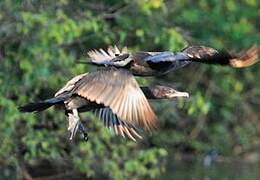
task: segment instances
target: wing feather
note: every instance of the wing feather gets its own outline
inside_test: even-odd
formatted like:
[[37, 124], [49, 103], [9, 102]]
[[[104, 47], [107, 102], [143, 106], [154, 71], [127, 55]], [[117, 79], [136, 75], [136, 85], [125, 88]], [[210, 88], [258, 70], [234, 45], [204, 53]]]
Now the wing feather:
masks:
[[98, 110], [97, 109], [96, 114], [101, 114], [103, 115], [98, 117], [102, 120], [103, 120], [104, 124], [104, 126], [108, 128], [109, 129], [114, 131], [116, 135], [120, 134], [121, 136], [125, 137], [125, 135], [130, 139], [134, 141], [136, 141], [136, 138], [142, 139], [142, 135], [141, 137], [136, 131], [136, 128], [132, 125], [118, 119], [116, 115], [114, 114], [113, 113], [111, 109], [107, 108], [102, 108]]
[[121, 121], [118, 120], [119, 125], [118, 126], [119, 131], [121, 136], [123, 136], [125, 139], [124, 130], [124, 129], [122, 125], [121, 126]]
[[[136, 141], [136, 138], [142, 139], [142, 136], [137, 133], [136, 128], [132, 125], [118, 119], [118, 117], [114, 114], [110, 108], [103, 108], [96, 110], [96, 113], [103, 122], [105, 127], [106, 127], [109, 129], [114, 131], [117, 136], [119, 134], [124, 137], [126, 136], [131, 139], [131, 140]], [[102, 114], [101, 116], [99, 115]]]
[[[148, 101], [143, 93], [139, 87], [138, 84], [132, 75], [128, 71], [121, 69], [108, 68], [92, 73], [82, 79], [87, 83], [83, 83], [75, 89], [74, 93], [91, 101], [96, 102], [110, 108], [118, 117], [120, 119], [126, 122], [130, 123], [134, 125], [139, 125], [143, 127], [148, 130], [152, 130], [155, 126], [156, 120], [157, 119]], [[111, 86], [113, 90], [111, 93]]]
[[[102, 62], [106, 62], [111, 61], [115, 58], [120, 55], [128, 54], [127, 48], [125, 47], [120, 51], [117, 46], [109, 46], [106, 52], [104, 49], [95, 50], [91, 50], [87, 53], [91, 61], [95, 63], [102, 64]], [[127, 56], [121, 56], [121, 58], [125, 58]]]
[[136, 141], [136, 140], [129, 131], [127, 127], [126, 126], [122, 126], [124, 127], [124, 130], [128, 137], [134, 141]]
[[66, 83], [67, 84], [55, 93], [55, 97], [56, 97], [66, 92], [69, 92], [73, 90], [73, 87], [74, 89], [76, 85], [80, 80], [88, 75], [88, 73], [83, 73], [85, 74], [81, 74], [73, 78], [69, 81]]
[[232, 59], [230, 61], [230, 65], [237, 68], [241, 68], [250, 66], [254, 64], [260, 60], [259, 57], [259, 51], [260, 47], [255, 45], [253, 46], [245, 52], [243, 53], [241, 53], [237, 55]]

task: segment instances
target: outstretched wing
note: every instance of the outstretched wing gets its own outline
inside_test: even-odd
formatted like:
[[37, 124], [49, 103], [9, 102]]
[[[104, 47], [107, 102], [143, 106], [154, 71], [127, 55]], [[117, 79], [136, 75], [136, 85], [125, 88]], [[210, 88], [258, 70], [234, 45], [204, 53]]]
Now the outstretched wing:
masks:
[[105, 106], [110, 108], [114, 114], [116, 114], [119, 119], [127, 123], [135, 125], [139, 125], [143, 127], [148, 130], [155, 128], [156, 120], [157, 118], [149, 104], [149, 103], [132, 74], [125, 70], [121, 69], [110, 68], [106, 68], [96, 72], [90, 73], [81, 80], [78, 86], [73, 93], [85, 98], [98, 104], [102, 104]]
[[142, 139], [142, 137], [136, 132], [137, 130], [135, 126], [124, 121], [122, 121], [114, 114], [110, 108], [100, 108], [95, 111], [97, 116], [102, 120], [105, 126], [106, 127], [114, 131], [117, 135], [119, 134], [124, 137], [127, 136], [134, 141], [136, 141], [136, 137], [140, 139]]
[[180, 60], [184, 60], [188, 57], [183, 53], [179, 52], [180, 53], [174, 53], [169, 51], [166, 51], [162, 52], [138, 52], [134, 55], [134, 59], [143, 60], [149, 62], [149, 61], [153, 63], [168, 62], [172, 62]]
[[181, 61], [192, 62], [199, 62], [208, 64], [212, 64], [229, 65], [233, 67], [240, 68], [249, 66], [259, 61], [259, 47], [255, 46], [252, 47], [243, 53], [231, 53], [227, 51], [219, 51], [215, 49], [209, 47], [201, 46], [191, 46], [184, 49], [180, 52], [175, 53], [171, 52], [142, 52], [145, 61], [150, 61], [154, 63], [167, 62]]
[[93, 63], [98, 64], [104, 65], [110, 62], [121, 61], [122, 61], [129, 57], [128, 51], [126, 47], [125, 47], [120, 51], [115, 45], [114, 47], [110, 46], [111, 47], [108, 47], [107, 51], [106, 51], [102, 49], [96, 50], [97, 49], [92, 50], [87, 53], [90, 59]]
[[242, 52], [238, 54], [234, 54], [232, 59], [231, 59], [229, 64], [234, 67], [239, 68], [247, 67], [252, 65], [259, 61], [260, 60], [259, 55], [260, 47], [255, 45], [256, 46], [252, 46], [251, 48], [244, 52]]
[[87, 76], [88, 73], [83, 73], [85, 74], [81, 74], [73, 78], [66, 83], [67, 84], [55, 93], [55, 97], [60, 96], [60, 95], [65, 93], [67, 92], [71, 92], [76, 85], [83, 77]]

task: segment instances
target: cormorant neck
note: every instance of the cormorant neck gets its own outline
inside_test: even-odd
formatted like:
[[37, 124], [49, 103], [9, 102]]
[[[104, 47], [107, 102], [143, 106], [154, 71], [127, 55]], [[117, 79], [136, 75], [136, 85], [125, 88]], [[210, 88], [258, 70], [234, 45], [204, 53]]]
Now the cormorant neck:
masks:
[[149, 87], [141, 87], [141, 89], [148, 100], [149, 99], [158, 99], [154, 94]]

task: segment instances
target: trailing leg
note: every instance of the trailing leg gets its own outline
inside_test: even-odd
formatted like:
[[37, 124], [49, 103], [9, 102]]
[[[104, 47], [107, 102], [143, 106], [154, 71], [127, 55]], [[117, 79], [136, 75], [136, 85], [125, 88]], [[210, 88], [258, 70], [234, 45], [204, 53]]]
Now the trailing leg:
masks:
[[80, 118], [78, 112], [78, 110], [73, 108], [72, 113], [68, 113], [69, 119], [69, 124], [68, 129], [70, 132], [70, 138], [68, 139], [72, 140], [79, 129], [82, 134], [83, 134], [83, 138], [86, 140], [88, 139], [88, 135], [86, 131], [86, 129], [82, 123], [80, 122]]

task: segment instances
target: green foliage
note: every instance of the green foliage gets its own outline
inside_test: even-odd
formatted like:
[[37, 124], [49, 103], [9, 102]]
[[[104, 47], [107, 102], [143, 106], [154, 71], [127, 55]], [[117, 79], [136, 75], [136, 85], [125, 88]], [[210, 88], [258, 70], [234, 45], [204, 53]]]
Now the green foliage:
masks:
[[[145, 139], [135, 143], [110, 134], [92, 114], [82, 114], [90, 133], [90, 139], [87, 143], [78, 139], [72, 143], [68, 142], [66, 129], [67, 123], [64, 113], [57, 108], [53, 108], [43, 113], [35, 114], [20, 114], [16, 106], [32, 101], [48, 98], [67, 81], [73, 76], [96, 69], [89, 66], [79, 65], [75, 61], [85, 59], [87, 50], [116, 44], [120, 47], [127, 46], [132, 50], [179, 50], [190, 44], [202, 44], [218, 48], [226, 48], [231, 47], [237, 50], [251, 45], [260, 43], [259, 24], [256, 20], [259, 16], [258, 1], [254, 0], [227, 1], [201, 0], [194, 2], [187, 0], [166, 1], [162, 0], [120, 1], [75, 1], [61, 0], [57, 1], [3, 0], [0, 4], [0, 115], [1, 119], [0, 128], [0, 163], [5, 165], [26, 163], [31, 165], [34, 160], [47, 160], [54, 162], [69, 160], [72, 167], [87, 177], [108, 177], [118, 179], [147, 177], [152, 178], [160, 174], [164, 169], [164, 165], [169, 151], [180, 151], [184, 153], [205, 153], [211, 149], [216, 149], [221, 155], [229, 155], [234, 153], [237, 146], [243, 147], [241, 153], [253, 151], [259, 148], [259, 115], [260, 96], [259, 65], [241, 70], [217, 66], [198, 65], [190, 66], [156, 79], [155, 81], [166, 81], [171, 84], [178, 81], [178, 88], [189, 92], [192, 97], [188, 100], [182, 99], [175, 102], [164, 101], [152, 102], [160, 120], [160, 129], [151, 136], [144, 134]], [[143, 84], [149, 84], [151, 80], [138, 79]]]

